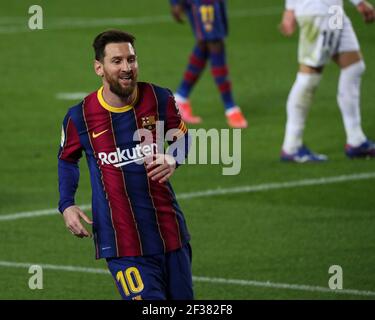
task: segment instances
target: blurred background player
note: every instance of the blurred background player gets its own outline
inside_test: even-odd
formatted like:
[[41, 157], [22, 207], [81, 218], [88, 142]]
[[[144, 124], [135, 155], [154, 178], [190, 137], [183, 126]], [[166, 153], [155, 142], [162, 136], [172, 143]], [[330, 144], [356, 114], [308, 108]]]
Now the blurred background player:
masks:
[[[303, 145], [303, 133], [308, 112], [315, 92], [321, 79], [324, 67], [331, 58], [337, 63], [341, 70], [338, 87], [337, 99], [343, 119], [347, 138], [345, 149], [346, 155], [351, 158], [364, 157], [375, 157], [375, 144], [366, 137], [361, 127], [360, 104], [360, 86], [362, 74], [365, 70], [365, 64], [362, 57], [359, 44], [351, 23], [342, 8], [343, 4], [342, 0], [287, 0], [282, 22], [280, 27], [283, 34], [290, 37], [295, 31], [297, 22], [300, 28], [299, 49], [299, 58], [300, 68], [295, 82], [290, 92], [287, 103], [287, 119], [286, 130], [280, 160], [297, 162], [320, 161], [328, 160], [326, 156], [312, 153], [308, 148]], [[350, 0], [357, 8], [367, 23], [373, 22], [375, 18], [374, 7], [366, 1], [356, 0]], [[342, 20], [342, 26], [338, 28], [333, 25], [332, 10], [339, 8]]]
[[210, 60], [211, 66], [211, 71], [221, 95], [222, 100], [224, 104], [227, 121], [229, 126], [235, 128], [247, 128], [247, 122], [239, 107], [235, 104], [232, 94], [231, 83], [228, 76], [228, 68], [226, 62], [226, 57], [224, 39], [227, 34], [227, 25], [226, 0], [170, 0], [172, 8], [172, 14], [177, 22], [183, 22], [183, 18], [184, 12], [188, 17], [196, 38], [196, 44], [192, 51], [189, 62], [180, 85], [175, 94], [175, 98], [180, 110], [182, 118], [186, 123], [196, 124], [201, 122], [201, 118], [193, 114], [189, 99], [190, 94], [206, 65], [207, 60]]

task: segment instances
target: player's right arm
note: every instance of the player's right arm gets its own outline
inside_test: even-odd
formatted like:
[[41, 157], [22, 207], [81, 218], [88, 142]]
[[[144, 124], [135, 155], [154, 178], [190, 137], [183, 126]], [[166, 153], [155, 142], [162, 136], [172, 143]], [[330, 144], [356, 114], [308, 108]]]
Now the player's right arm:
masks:
[[81, 219], [90, 224], [93, 222], [75, 205], [74, 197], [78, 187], [79, 177], [79, 171], [78, 162], [82, 155], [82, 147], [79, 138], [78, 131], [71, 117], [69, 111], [63, 122], [61, 138], [61, 143], [58, 155], [58, 175], [60, 199], [59, 200], [59, 210], [63, 215], [66, 226], [72, 233], [78, 237], [86, 237], [91, 236], [81, 223]]
[[86, 223], [91, 224], [92, 224], [92, 222], [88, 216], [77, 206], [73, 205], [68, 207], [64, 210], [63, 215], [66, 227], [69, 229], [72, 234], [76, 236], [81, 238], [86, 237], [91, 237], [92, 235], [85, 228], [81, 223], [81, 219], [83, 219]]
[[184, 10], [183, 1], [179, 0], [170, 0], [171, 8], [171, 13], [174, 18], [177, 22], [182, 23], [184, 22], [183, 15], [184, 17]]
[[284, 11], [281, 24], [280, 25], [280, 30], [283, 35], [287, 36], [291, 36], [295, 32], [297, 23], [296, 22], [295, 11], [296, 1], [298, 0], [286, 0], [285, 10]]
[[373, 5], [367, 1], [363, 0], [351, 0], [352, 3], [356, 5], [358, 12], [362, 15], [365, 22], [367, 23], [371, 23], [375, 21], [375, 11]]

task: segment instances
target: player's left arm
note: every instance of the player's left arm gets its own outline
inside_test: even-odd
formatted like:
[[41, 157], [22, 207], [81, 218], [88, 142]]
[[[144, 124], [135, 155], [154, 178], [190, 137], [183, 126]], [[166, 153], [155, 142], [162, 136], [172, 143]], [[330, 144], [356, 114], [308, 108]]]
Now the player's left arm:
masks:
[[171, 156], [167, 154], [156, 154], [153, 161], [147, 165], [148, 175], [149, 178], [154, 181], [158, 181], [159, 183], [163, 183], [167, 181], [173, 174], [176, 168], [176, 163], [175, 159]]
[[166, 114], [166, 121], [165, 125], [166, 133], [165, 137], [169, 145], [169, 147], [166, 154], [157, 154], [153, 162], [147, 165], [148, 175], [151, 179], [162, 183], [168, 180], [172, 175], [177, 167], [183, 163], [188, 153], [190, 145], [190, 139], [186, 125], [182, 120], [177, 106], [172, 93], [170, 92], [168, 99]]

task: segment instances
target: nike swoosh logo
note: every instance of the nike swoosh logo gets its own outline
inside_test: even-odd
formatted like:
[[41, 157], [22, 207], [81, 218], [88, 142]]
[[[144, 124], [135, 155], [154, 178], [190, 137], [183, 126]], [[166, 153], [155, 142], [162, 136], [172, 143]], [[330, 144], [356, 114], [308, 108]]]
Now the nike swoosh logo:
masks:
[[94, 139], [98, 137], [108, 131], [110, 129], [107, 129], [98, 133], [95, 133], [93, 130], [92, 136]]

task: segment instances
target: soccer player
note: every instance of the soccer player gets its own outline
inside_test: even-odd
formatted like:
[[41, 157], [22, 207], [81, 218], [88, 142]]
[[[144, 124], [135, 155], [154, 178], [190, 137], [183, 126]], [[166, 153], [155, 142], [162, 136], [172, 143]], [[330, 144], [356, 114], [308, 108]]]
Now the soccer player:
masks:
[[[148, 299], [193, 299], [190, 238], [184, 217], [168, 179], [174, 172], [179, 162], [172, 155], [163, 153], [164, 135], [162, 137], [161, 149], [157, 144], [158, 130], [171, 135], [176, 143], [180, 142], [186, 146], [188, 139], [187, 129], [179, 114], [171, 91], [146, 82], [137, 82], [138, 64], [134, 44], [135, 37], [120, 30], [111, 30], [98, 34], [93, 43], [95, 54], [94, 68], [97, 75], [102, 78], [102, 87], [87, 96], [78, 104], [69, 109], [63, 122], [62, 139], [58, 157], [59, 190], [60, 194], [59, 207], [68, 229], [76, 236], [82, 238], [91, 236], [83, 221], [92, 225], [97, 259], [105, 258], [122, 297], [127, 300]], [[92, 220], [75, 204], [74, 196], [78, 186], [79, 174], [78, 162], [84, 150], [90, 172], [92, 191]]]
[[[343, 119], [347, 140], [344, 153], [350, 158], [369, 157], [375, 157], [375, 144], [367, 138], [361, 127], [360, 104], [360, 86], [362, 74], [365, 70], [365, 64], [362, 57], [359, 44], [351, 23], [342, 9], [343, 5], [342, 0], [286, 0], [286, 6], [281, 25], [281, 32], [288, 37], [294, 33], [297, 22], [300, 28], [299, 49], [299, 72], [289, 95], [287, 103], [287, 121], [285, 135], [280, 160], [296, 162], [311, 162], [327, 160], [327, 156], [311, 152], [303, 143], [303, 133], [309, 108], [312, 102], [314, 94], [322, 77], [323, 69], [331, 58], [341, 69], [338, 87], [337, 99]], [[375, 18], [375, 12], [373, 6], [366, 1], [358, 0], [350, 0], [368, 23], [373, 22]], [[336, 25], [342, 20], [342, 25]], [[336, 16], [332, 16], [334, 12]]]
[[232, 93], [231, 82], [228, 75], [228, 67], [226, 61], [225, 45], [224, 40], [227, 34], [227, 25], [226, 0], [170, 0], [172, 8], [172, 14], [177, 22], [183, 22], [183, 15], [185, 12], [188, 17], [196, 39], [196, 43], [193, 49], [181, 83], [175, 94], [175, 98], [180, 110], [182, 118], [185, 122], [189, 123], [196, 124], [201, 122], [201, 118], [194, 115], [191, 106], [189, 99], [191, 92], [205, 68], [208, 59], [211, 64], [211, 72], [221, 95], [222, 100], [224, 104], [227, 121], [229, 126], [235, 128], [247, 128], [247, 122], [239, 107], [235, 103]]

